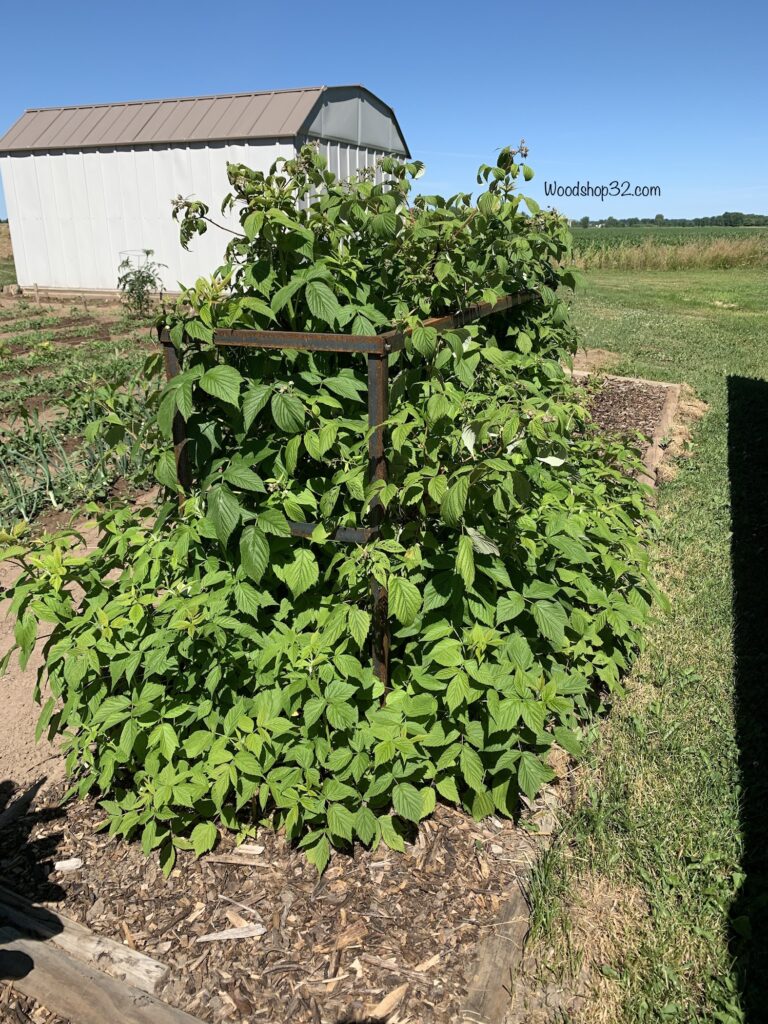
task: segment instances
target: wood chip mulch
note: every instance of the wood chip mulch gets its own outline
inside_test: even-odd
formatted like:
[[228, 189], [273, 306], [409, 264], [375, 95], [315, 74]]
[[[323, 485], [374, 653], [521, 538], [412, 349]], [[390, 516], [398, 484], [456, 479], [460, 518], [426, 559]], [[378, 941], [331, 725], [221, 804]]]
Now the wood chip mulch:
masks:
[[[57, 806], [53, 790], [22, 818], [0, 831], [0, 875], [7, 887], [87, 924], [93, 931], [128, 944], [169, 965], [172, 970], [158, 997], [207, 1021], [274, 1022], [344, 1024], [385, 1019], [375, 1013], [388, 996], [387, 1019], [414, 1024], [453, 1024], [460, 1020], [478, 943], [489, 934], [500, 907], [526, 878], [531, 864], [554, 826], [551, 809], [556, 790], [526, 813], [527, 828], [492, 817], [480, 823], [453, 809], [439, 805], [433, 818], [423, 823], [402, 855], [381, 847], [374, 854], [358, 847], [351, 855], [336, 854], [322, 878], [284, 839], [262, 828], [255, 842], [259, 848], [248, 866], [223, 862], [236, 848], [226, 836], [213, 853], [199, 860], [183, 855], [168, 880], [163, 878], [156, 855], [146, 859], [137, 845], [93, 831], [103, 815], [91, 801]], [[0, 1020], [60, 1024], [59, 1019], [19, 997], [0, 981]], [[262, 935], [200, 942], [200, 936], [249, 925], [264, 925]], [[54, 862], [81, 857], [83, 866], [68, 873], [54, 871]]]
[[668, 386], [661, 383], [647, 382], [613, 376], [607, 376], [600, 381], [589, 400], [589, 409], [597, 424], [607, 433], [633, 437], [637, 431], [650, 441], [659, 422], [668, 392]]

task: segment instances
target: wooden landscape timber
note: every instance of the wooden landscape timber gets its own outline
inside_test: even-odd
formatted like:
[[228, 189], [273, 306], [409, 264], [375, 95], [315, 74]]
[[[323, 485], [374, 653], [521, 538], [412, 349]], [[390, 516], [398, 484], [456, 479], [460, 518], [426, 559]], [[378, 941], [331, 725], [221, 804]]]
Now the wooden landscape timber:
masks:
[[48, 941], [64, 953], [84, 963], [92, 965], [116, 979], [153, 995], [168, 976], [168, 966], [126, 945], [96, 934], [83, 925], [55, 911], [33, 904], [0, 884], [0, 925], [9, 927], [23, 935]]
[[160, 1001], [149, 993], [112, 977], [72, 956], [55, 944], [28, 937], [18, 929], [2, 927], [0, 931], [0, 959], [3, 975], [11, 980], [16, 990], [35, 1000], [49, 1010], [77, 1024], [174, 1024], [200, 1024], [199, 1019]]

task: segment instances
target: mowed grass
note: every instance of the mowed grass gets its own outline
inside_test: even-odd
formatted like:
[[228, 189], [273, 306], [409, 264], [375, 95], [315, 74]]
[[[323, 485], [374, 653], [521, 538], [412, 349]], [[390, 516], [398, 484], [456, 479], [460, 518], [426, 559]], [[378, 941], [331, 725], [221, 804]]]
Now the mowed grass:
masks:
[[[589, 999], [578, 1021], [753, 1022], [764, 1020], [768, 981], [765, 966], [764, 885], [759, 869], [749, 902], [744, 903], [745, 865], [766, 852], [745, 849], [751, 821], [768, 811], [754, 801], [767, 795], [742, 777], [762, 757], [766, 724], [745, 692], [737, 709], [732, 638], [731, 501], [729, 486], [729, 376], [739, 378], [768, 378], [768, 283], [763, 272], [590, 273], [573, 309], [584, 345], [618, 352], [621, 361], [611, 372], [689, 384], [710, 409], [693, 427], [690, 457], [679, 460], [677, 477], [657, 492], [661, 529], [655, 560], [658, 581], [670, 599], [670, 611], [658, 615], [646, 648], [577, 775], [577, 801], [563, 838], [541, 870], [534, 889], [540, 971], [586, 972]], [[583, 924], [597, 913], [588, 893], [610, 894], [610, 913], [602, 912], [599, 941]], [[768, 453], [756, 435], [752, 457], [757, 479]], [[768, 586], [764, 554], [754, 547], [754, 566]], [[768, 501], [768, 495], [755, 486], [753, 502]], [[768, 418], [768, 386], [763, 404]]]

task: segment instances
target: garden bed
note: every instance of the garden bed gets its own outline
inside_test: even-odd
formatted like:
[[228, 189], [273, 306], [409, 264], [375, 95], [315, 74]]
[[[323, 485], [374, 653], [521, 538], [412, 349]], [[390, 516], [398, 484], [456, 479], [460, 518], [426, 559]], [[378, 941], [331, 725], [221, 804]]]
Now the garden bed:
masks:
[[651, 486], [655, 486], [659, 467], [662, 461], [680, 397], [680, 386], [670, 383], [610, 375], [595, 375], [589, 372], [576, 370], [573, 378], [588, 390], [588, 405], [596, 423], [605, 433], [638, 440], [645, 469], [642, 479]]
[[[171, 966], [169, 978], [157, 995], [207, 1021], [236, 1020], [351, 1022], [384, 1019], [383, 1011], [375, 1009], [388, 997], [400, 1020], [431, 1024], [451, 1024], [461, 1019], [479, 943], [492, 932], [500, 907], [523, 883], [553, 820], [542, 799], [526, 816], [528, 829], [542, 828], [538, 835], [494, 816], [480, 823], [442, 805], [401, 855], [382, 846], [374, 854], [358, 847], [350, 857], [339, 853], [321, 878], [303, 855], [268, 830], [261, 830], [249, 855], [225, 839], [213, 853], [196, 862], [191, 855], [181, 858], [168, 880], [163, 880], [156, 855], [147, 861], [138, 846], [94, 833], [101, 816], [95, 804], [80, 802], [57, 809], [55, 786], [33, 811], [0, 832], [0, 871], [9, 887], [88, 925], [95, 932], [121, 941]], [[260, 924], [263, 935], [200, 942], [200, 936]], [[84, 865], [67, 874], [52, 870], [55, 861], [77, 857]]]

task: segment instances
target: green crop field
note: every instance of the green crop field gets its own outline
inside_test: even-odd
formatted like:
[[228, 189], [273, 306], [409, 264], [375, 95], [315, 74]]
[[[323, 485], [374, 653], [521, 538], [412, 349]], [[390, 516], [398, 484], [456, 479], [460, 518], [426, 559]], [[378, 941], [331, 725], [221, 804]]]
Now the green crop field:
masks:
[[651, 270], [683, 270], [744, 268], [768, 265], [768, 228], [760, 227], [670, 227], [634, 226], [635, 227], [572, 228], [575, 263], [584, 269]]
[[768, 239], [768, 228], [762, 227], [672, 227], [639, 225], [630, 227], [606, 227], [572, 228], [575, 250], [579, 252], [593, 246], [598, 246], [605, 249], [628, 246], [634, 246], [650, 243], [654, 245], [677, 246], [723, 239], [730, 241], [752, 240], [757, 237]]

